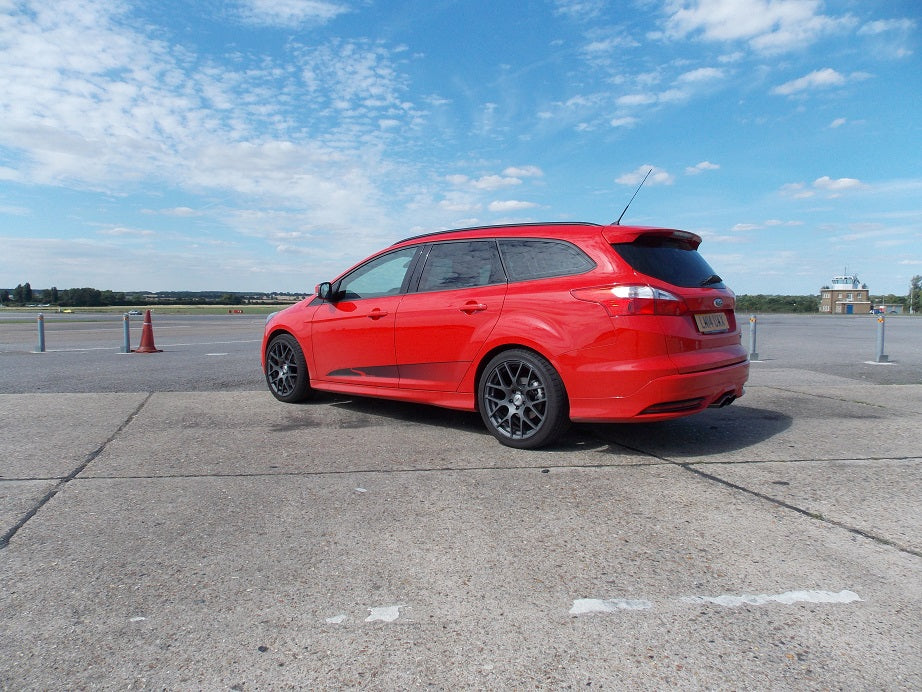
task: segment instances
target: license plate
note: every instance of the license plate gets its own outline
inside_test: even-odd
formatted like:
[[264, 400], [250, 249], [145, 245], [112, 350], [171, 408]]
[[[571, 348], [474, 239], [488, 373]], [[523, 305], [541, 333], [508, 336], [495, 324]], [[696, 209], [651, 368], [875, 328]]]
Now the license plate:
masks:
[[729, 325], [725, 313], [720, 312], [715, 313], [695, 314], [694, 316], [699, 332], [704, 333], [711, 333], [729, 330]]

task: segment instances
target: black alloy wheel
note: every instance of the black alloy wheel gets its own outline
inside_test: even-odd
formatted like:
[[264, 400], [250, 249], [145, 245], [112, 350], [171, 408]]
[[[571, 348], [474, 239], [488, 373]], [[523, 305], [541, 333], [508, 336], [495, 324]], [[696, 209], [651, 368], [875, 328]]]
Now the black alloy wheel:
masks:
[[312, 394], [306, 362], [303, 352], [297, 340], [291, 334], [283, 333], [272, 338], [267, 348], [265, 374], [267, 383], [271, 392], [278, 400], [288, 403], [296, 403], [304, 401], [310, 398]]
[[498, 354], [488, 363], [480, 379], [478, 389], [478, 402], [481, 416], [488, 430], [504, 445], [521, 449], [535, 449], [554, 442], [569, 426], [568, 407], [565, 389], [559, 375], [550, 363], [540, 355], [523, 349], [514, 349]]

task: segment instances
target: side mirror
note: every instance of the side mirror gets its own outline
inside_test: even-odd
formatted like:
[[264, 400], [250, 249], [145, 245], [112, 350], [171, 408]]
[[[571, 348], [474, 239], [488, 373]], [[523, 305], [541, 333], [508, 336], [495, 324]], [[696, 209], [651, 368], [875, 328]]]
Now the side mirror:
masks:
[[322, 282], [315, 287], [315, 291], [317, 295], [321, 300], [326, 301], [330, 301], [332, 294], [332, 287], [330, 282]]

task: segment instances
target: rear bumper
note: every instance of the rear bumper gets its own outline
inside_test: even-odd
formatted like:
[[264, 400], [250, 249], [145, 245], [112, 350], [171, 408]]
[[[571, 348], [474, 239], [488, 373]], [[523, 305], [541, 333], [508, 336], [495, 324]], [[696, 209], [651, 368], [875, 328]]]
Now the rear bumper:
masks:
[[743, 395], [749, 371], [749, 360], [745, 360], [735, 364], [715, 369], [691, 373], [666, 375], [656, 378], [630, 395], [618, 397], [611, 396], [574, 398], [570, 400], [570, 419], [576, 422], [644, 422], [671, 419], [696, 413], [713, 405], [723, 405]]

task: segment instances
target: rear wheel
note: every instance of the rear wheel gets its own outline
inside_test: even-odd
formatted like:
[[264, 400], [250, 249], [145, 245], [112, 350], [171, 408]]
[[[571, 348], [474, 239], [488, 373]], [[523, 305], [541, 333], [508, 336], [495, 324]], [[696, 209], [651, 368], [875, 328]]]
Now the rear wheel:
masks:
[[283, 333], [272, 338], [267, 347], [265, 373], [267, 383], [271, 393], [279, 400], [288, 403], [296, 403], [304, 401], [310, 398], [313, 392], [310, 386], [308, 371], [304, 355], [299, 343], [291, 334]]
[[549, 444], [558, 438], [569, 426], [567, 397], [561, 378], [551, 364], [540, 355], [521, 349], [514, 349], [498, 354], [488, 363], [478, 384], [478, 402], [481, 416], [488, 430], [504, 445], [522, 449], [533, 449]]

